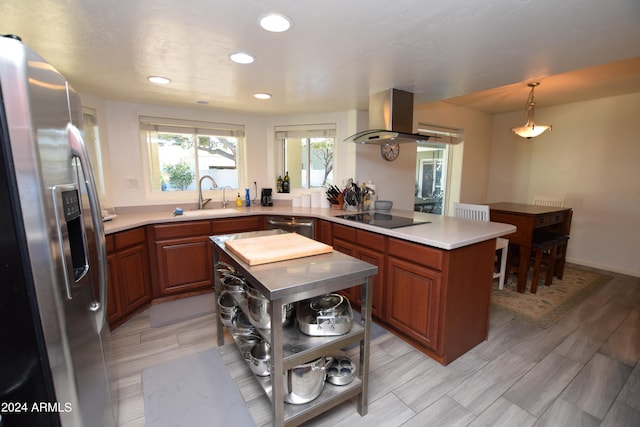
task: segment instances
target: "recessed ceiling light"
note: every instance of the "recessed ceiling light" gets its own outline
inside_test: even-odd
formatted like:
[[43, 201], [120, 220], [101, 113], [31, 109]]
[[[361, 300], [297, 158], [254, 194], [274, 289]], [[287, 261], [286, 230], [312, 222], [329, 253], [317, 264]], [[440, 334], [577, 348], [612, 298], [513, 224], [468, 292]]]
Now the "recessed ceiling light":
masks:
[[268, 93], [257, 93], [253, 95], [256, 99], [264, 100], [271, 99], [272, 95]]
[[208, 105], [209, 103], [208, 101], [204, 100], [196, 100], [195, 103], [201, 105]]
[[260, 26], [264, 29], [271, 32], [282, 32], [286, 31], [290, 29], [292, 25], [291, 19], [281, 14], [271, 13], [260, 18]]
[[159, 76], [151, 76], [147, 79], [151, 82], [157, 84], [165, 85], [171, 83], [171, 80], [167, 78]]
[[229, 57], [233, 62], [241, 64], [249, 64], [253, 62], [254, 62], [254, 57], [246, 53], [242, 52], [238, 52], [230, 55]]

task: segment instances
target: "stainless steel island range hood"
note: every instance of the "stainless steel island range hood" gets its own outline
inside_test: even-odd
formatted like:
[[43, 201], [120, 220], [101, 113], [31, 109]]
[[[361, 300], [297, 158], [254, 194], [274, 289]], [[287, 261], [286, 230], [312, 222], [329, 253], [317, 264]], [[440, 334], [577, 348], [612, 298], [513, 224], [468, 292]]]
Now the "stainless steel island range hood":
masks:
[[[425, 142], [429, 140], [440, 139], [438, 135], [427, 135], [419, 133], [413, 133], [413, 93], [408, 92], [397, 89], [392, 89], [369, 96], [369, 129], [355, 134], [345, 139], [344, 141], [365, 144], [386, 145], [384, 144]], [[449, 143], [455, 143], [460, 142], [453, 139], [447, 138]]]

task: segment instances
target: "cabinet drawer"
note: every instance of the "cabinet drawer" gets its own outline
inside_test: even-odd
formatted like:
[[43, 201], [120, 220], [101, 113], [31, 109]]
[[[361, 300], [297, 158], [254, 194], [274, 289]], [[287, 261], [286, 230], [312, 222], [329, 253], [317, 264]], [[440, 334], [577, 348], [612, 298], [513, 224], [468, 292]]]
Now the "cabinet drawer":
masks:
[[554, 213], [541, 216], [535, 216], [535, 222], [534, 227], [537, 228], [544, 227], [550, 225], [561, 223], [563, 220], [563, 215], [559, 213]]
[[388, 238], [388, 243], [389, 247], [387, 252], [391, 255], [429, 267], [438, 270], [442, 269], [444, 255], [442, 250], [428, 247], [405, 241], [392, 238]]
[[384, 247], [385, 237], [382, 235], [374, 233], [361, 230], [356, 230], [356, 242], [361, 246], [380, 251], [384, 251]]
[[209, 235], [211, 231], [211, 225], [209, 221], [192, 221], [176, 224], [168, 224], [154, 225], [155, 240], [163, 240], [170, 239], [193, 236], [200, 236]]
[[262, 223], [262, 216], [250, 216], [248, 217], [238, 217], [226, 219], [217, 219], [212, 221], [212, 230], [214, 235], [259, 230], [263, 228]]
[[135, 229], [119, 232], [114, 235], [115, 249], [120, 249], [128, 247], [137, 244], [145, 243], [145, 229], [142, 227], [140, 227]]
[[356, 242], [356, 229], [351, 227], [344, 226], [339, 224], [333, 224], [333, 237], [352, 242]]

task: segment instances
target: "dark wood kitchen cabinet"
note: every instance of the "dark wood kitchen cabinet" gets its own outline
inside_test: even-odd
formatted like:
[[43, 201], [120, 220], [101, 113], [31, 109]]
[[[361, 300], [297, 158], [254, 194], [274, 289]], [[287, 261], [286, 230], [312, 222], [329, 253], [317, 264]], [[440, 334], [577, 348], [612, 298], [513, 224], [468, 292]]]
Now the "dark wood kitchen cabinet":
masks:
[[495, 250], [495, 240], [490, 240], [451, 250], [443, 250], [389, 237], [385, 290], [386, 325], [397, 331], [431, 357], [445, 365], [454, 360], [487, 338], [493, 275], [493, 258]]
[[[333, 244], [334, 250], [341, 252], [365, 261], [378, 267], [378, 273], [372, 277], [372, 314], [379, 318], [384, 318], [384, 283], [381, 278], [385, 277], [385, 244], [386, 240], [385, 236], [378, 234], [337, 224], [333, 224]], [[342, 290], [341, 292], [351, 301], [354, 306], [359, 307], [361, 303], [360, 287], [358, 286]]]
[[264, 218], [261, 216], [255, 215], [251, 216], [237, 217], [225, 219], [214, 219], [212, 222], [212, 234], [215, 235], [235, 233], [254, 231], [258, 231], [264, 229]]
[[154, 225], [151, 227], [154, 250], [154, 258], [152, 263], [155, 287], [154, 292], [154, 297], [164, 297], [187, 292], [213, 288], [213, 274], [212, 249], [209, 238], [211, 234], [211, 220]]
[[123, 314], [120, 302], [119, 291], [118, 286], [119, 286], [117, 270], [117, 263], [115, 251], [115, 240], [114, 235], [107, 235], [105, 241], [106, 241], [107, 257], [107, 320], [110, 325], [114, 324]]
[[145, 227], [140, 227], [134, 229], [120, 232], [107, 236], [106, 242], [107, 246], [108, 290], [107, 319], [112, 329], [123, 322], [151, 301], [152, 296], [148, 254], [147, 249]]
[[263, 225], [262, 217], [257, 216], [240, 217], [190, 221], [152, 225], [151, 230], [154, 256], [152, 263], [152, 270], [154, 274], [154, 297], [167, 297], [187, 293], [198, 293], [211, 290], [214, 286], [212, 245], [209, 236], [214, 235], [260, 230]]
[[329, 245], [333, 245], [332, 223], [326, 220], [316, 219], [315, 237], [315, 241], [316, 240]]
[[[386, 310], [385, 322], [414, 339], [434, 349], [438, 349], [438, 345], [440, 298], [442, 275], [439, 269], [433, 269], [421, 264], [415, 258], [411, 261], [390, 255], [387, 262]], [[417, 255], [424, 248], [416, 247]]]

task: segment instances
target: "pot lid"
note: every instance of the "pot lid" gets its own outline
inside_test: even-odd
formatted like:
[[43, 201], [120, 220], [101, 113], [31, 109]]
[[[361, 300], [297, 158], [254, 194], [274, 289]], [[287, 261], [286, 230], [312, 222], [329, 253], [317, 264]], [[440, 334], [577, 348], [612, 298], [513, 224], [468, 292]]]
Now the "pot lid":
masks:
[[319, 311], [324, 312], [330, 310], [334, 310], [343, 303], [343, 297], [338, 294], [327, 294], [319, 297], [314, 298], [311, 300], [310, 307], [315, 311]]

